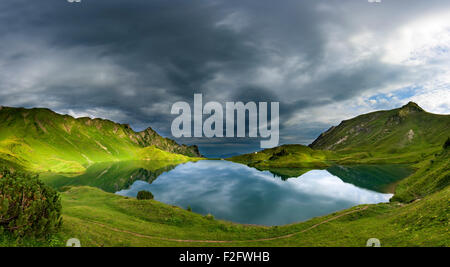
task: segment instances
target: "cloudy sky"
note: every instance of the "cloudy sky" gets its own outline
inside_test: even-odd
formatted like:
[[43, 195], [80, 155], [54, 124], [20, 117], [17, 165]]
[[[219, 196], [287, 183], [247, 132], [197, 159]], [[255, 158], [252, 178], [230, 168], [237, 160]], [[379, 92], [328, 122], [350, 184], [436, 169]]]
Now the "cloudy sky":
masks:
[[[450, 1], [384, 0], [380, 3], [370, 3], [366, 0], [269, 0], [160, 0], [84, 0], [80, 3], [70, 3], [65, 0], [1, 0], [0, 5], [0, 106], [45, 107], [75, 116], [99, 117], [130, 124], [137, 131], [150, 126], [166, 137], [171, 137], [170, 126], [175, 116], [170, 114], [171, 105], [177, 101], [193, 102], [193, 93], [202, 93], [205, 101], [280, 101], [280, 143], [310, 143], [320, 132], [341, 121], [362, 113], [401, 106], [411, 100], [433, 113], [450, 113]], [[181, 139], [184, 143], [199, 144], [203, 153], [212, 156], [253, 151], [259, 149], [259, 141], [244, 139], [203, 139]]]

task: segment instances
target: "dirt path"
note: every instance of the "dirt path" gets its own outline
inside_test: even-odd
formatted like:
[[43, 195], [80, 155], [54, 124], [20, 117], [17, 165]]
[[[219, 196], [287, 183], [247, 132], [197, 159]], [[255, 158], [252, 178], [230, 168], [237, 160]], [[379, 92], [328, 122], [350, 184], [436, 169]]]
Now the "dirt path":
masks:
[[111, 230], [111, 231], [125, 233], [138, 237], [150, 239], [157, 239], [167, 241], [177, 242], [192, 243], [234, 243], [255, 242], [268, 241], [289, 238], [298, 234], [304, 233], [317, 227], [321, 225], [337, 219], [344, 216], [365, 210], [369, 207], [365, 205], [365, 207], [351, 211], [347, 212], [341, 214], [323, 221], [312, 226], [299, 232], [294, 233], [276, 237], [258, 239], [248, 240], [191, 240], [177, 239], [167, 238], [155, 236], [145, 235], [126, 230], [124, 230], [108, 226], [99, 222], [91, 221], [90, 222], [98, 226]]

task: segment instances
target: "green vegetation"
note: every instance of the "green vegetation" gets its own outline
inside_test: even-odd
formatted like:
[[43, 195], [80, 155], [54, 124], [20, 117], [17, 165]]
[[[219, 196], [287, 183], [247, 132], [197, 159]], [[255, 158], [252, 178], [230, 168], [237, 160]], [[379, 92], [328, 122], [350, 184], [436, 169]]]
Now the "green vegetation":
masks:
[[[160, 203], [154, 200], [143, 202], [107, 193], [97, 189], [88, 187], [74, 187], [63, 193], [64, 217], [65, 224], [61, 233], [62, 239], [78, 235], [85, 246], [261, 246], [365, 246], [365, 242], [370, 238], [376, 237], [382, 241], [382, 246], [450, 246], [450, 237], [448, 233], [450, 208], [450, 188], [448, 180], [448, 169], [450, 158], [445, 150], [435, 158], [433, 165], [422, 164], [415, 173], [406, 179], [397, 187], [396, 196], [390, 203], [371, 205], [364, 205], [291, 225], [267, 227], [236, 224], [193, 213], [180, 208]], [[442, 179], [437, 179], [436, 185], [444, 185], [424, 192], [422, 197], [413, 202], [403, 203], [397, 202], [402, 199], [403, 189], [409, 189], [411, 181], [417, 182], [413, 177], [420, 177], [420, 173], [426, 173], [432, 170], [427, 178], [428, 182], [434, 181], [433, 175], [442, 173]], [[367, 209], [348, 214], [347, 213], [367, 206]], [[413, 184], [412, 188], [420, 189], [423, 187]], [[219, 242], [201, 242], [202, 240]]]
[[52, 235], [45, 238], [26, 237], [20, 238], [15, 237], [11, 234], [5, 233], [0, 235], [0, 247], [61, 247], [65, 245], [66, 240], [61, 239], [59, 234]]
[[234, 162], [246, 164], [252, 167], [255, 167], [262, 170], [270, 169], [291, 168], [325, 168], [332, 165], [332, 159], [338, 159], [334, 152], [315, 150], [303, 145], [284, 145], [279, 147], [268, 149], [253, 153], [236, 156], [228, 159]]
[[149, 200], [154, 199], [154, 197], [152, 193], [148, 191], [142, 190], [144, 191], [139, 191], [136, 198], [139, 200]]
[[0, 172], [0, 233], [7, 232], [16, 238], [29, 237], [44, 237], [57, 231], [61, 224], [61, 204], [59, 194], [53, 189], [42, 183], [37, 176], [31, 176], [28, 174], [20, 172], [12, 172], [8, 169], [2, 169]]
[[232, 161], [245, 164], [263, 170], [274, 170], [274, 173], [279, 173], [283, 176], [299, 176], [291, 171], [282, 170], [285, 168], [326, 168], [337, 164], [342, 165], [375, 164], [413, 164], [425, 161], [432, 157], [441, 150], [450, 129], [450, 116], [427, 113], [415, 103], [411, 102], [401, 108], [385, 111], [379, 111], [362, 115], [352, 119], [344, 121], [338, 126], [334, 127], [323, 133], [308, 147], [301, 145], [286, 145], [249, 154], [234, 157], [227, 159]]
[[178, 145], [175, 141], [159, 136], [155, 131], [149, 128], [141, 132], [134, 132], [128, 125], [115, 123], [111, 121], [100, 119], [81, 118], [77, 119], [67, 115], [61, 115], [46, 109], [28, 109], [3, 107], [0, 111], [0, 160], [11, 162], [29, 171], [38, 172], [50, 172], [79, 173], [85, 171], [86, 167], [94, 163], [144, 159], [178, 161], [188, 161], [192, 157], [200, 157], [197, 147], [193, 146]]
[[[54, 213], [47, 212], [47, 224], [41, 221], [16, 233], [47, 233], [45, 238], [31, 238], [26, 236], [17, 241], [9, 223], [1, 225], [6, 231], [0, 235], [0, 246], [64, 246], [66, 240], [75, 237], [81, 240], [82, 246], [364, 246], [368, 238], [379, 238], [384, 246], [450, 246], [450, 236], [448, 232], [450, 208], [449, 138], [450, 116], [429, 114], [412, 102], [402, 108], [365, 114], [344, 122], [323, 134], [309, 147], [298, 145], [287, 145], [229, 159], [287, 178], [299, 175], [311, 169], [327, 168], [355, 184], [361, 183], [370, 188], [371, 181], [355, 181], [355, 177], [343, 175], [348, 167], [363, 172], [372, 167], [369, 163], [413, 163], [414, 172], [396, 186], [394, 198], [388, 203], [360, 206], [295, 224], [269, 227], [239, 224], [217, 220], [211, 215], [204, 216], [176, 207], [153, 200], [140, 201], [134, 198], [123, 197], [112, 193], [146, 177], [146, 181], [151, 182], [160, 174], [183, 162], [197, 160], [198, 152], [195, 148], [178, 145], [172, 141], [161, 137], [152, 130], [136, 133], [127, 126], [103, 120], [63, 116], [44, 109], [21, 109], [5, 108], [0, 111], [0, 165], [8, 168], [7, 175], [0, 176], [0, 195], [5, 199], [23, 200], [18, 193], [24, 188], [50, 197], [36, 198], [43, 209], [54, 207]], [[52, 235], [52, 231], [58, 227], [58, 207], [57, 194], [29, 175], [17, 175], [10, 179], [12, 172], [19, 173], [23, 170], [44, 172], [66, 172], [66, 174], [45, 173], [41, 179], [61, 191], [63, 223], [59, 232]], [[0, 206], [0, 222], [5, 210], [3, 201]], [[382, 172], [370, 171], [389, 180]], [[398, 172], [410, 171], [398, 168]], [[384, 188], [373, 188], [380, 191]]]
[[[264, 232], [269, 232], [267, 227], [253, 227], [216, 220], [210, 217], [187, 211], [181, 208], [161, 203], [155, 200], [141, 201], [134, 198], [127, 198], [94, 188], [81, 186], [83, 187], [73, 187], [62, 194], [64, 210], [64, 222], [61, 234], [63, 238], [77, 237], [81, 240], [84, 246], [117, 246], [150, 245], [159, 246], [172, 244], [185, 245], [184, 243], [170, 242], [164, 242], [163, 238], [186, 239], [221, 239], [236, 240], [257, 237], [265, 237]], [[114, 232], [111, 228], [157, 237], [155, 239], [141, 238], [125, 232]]]
[[[382, 241], [382, 246], [449, 246], [450, 239], [448, 234], [450, 187], [410, 204], [388, 203], [373, 205], [366, 205], [312, 219], [305, 222], [282, 226], [267, 227], [237, 224], [218, 220], [194, 213], [153, 200], [141, 201], [104, 192], [98, 189], [87, 187], [74, 187], [62, 194], [64, 210], [64, 223], [58, 239], [63, 240], [75, 237], [81, 240], [83, 246], [365, 246], [365, 242], [370, 238], [376, 237]], [[356, 210], [365, 206], [369, 208], [346, 215], [342, 214]], [[282, 237], [293, 233], [292, 236], [271, 240], [259, 240], [267, 238]], [[227, 241], [217, 243], [200, 241]]]
[[450, 116], [433, 114], [426, 112], [415, 103], [411, 102], [401, 108], [385, 111], [379, 111], [362, 115], [352, 119], [344, 121], [338, 126], [332, 127], [321, 135], [309, 146], [314, 149], [330, 150], [338, 152], [342, 161], [349, 163], [367, 162], [366, 163], [377, 161], [381, 163], [386, 162], [394, 163], [407, 162], [418, 162], [435, 153], [440, 150], [450, 130]]
[[400, 182], [397, 187], [395, 195], [392, 200], [395, 201], [410, 202], [439, 191], [449, 186], [450, 182], [450, 152], [448, 149], [444, 149], [431, 158], [418, 164], [417, 163], [418, 170], [413, 174]]
[[444, 142], [443, 148], [446, 149], [450, 148], [450, 137], [448, 138], [447, 139], [445, 143]]

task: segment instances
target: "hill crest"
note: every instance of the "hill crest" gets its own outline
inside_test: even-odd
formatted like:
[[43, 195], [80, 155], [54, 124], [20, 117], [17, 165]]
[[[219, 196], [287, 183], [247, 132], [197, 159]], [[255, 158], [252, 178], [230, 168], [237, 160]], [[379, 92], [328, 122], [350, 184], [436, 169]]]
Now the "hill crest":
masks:
[[442, 146], [445, 141], [450, 130], [450, 116], [428, 113], [417, 104], [413, 102], [410, 102], [399, 108], [390, 110], [378, 111], [361, 115], [351, 119], [342, 121], [338, 126], [333, 126], [323, 133], [313, 142], [309, 146], [314, 149], [341, 151], [372, 151], [393, 153], [419, 150], [425, 148]]

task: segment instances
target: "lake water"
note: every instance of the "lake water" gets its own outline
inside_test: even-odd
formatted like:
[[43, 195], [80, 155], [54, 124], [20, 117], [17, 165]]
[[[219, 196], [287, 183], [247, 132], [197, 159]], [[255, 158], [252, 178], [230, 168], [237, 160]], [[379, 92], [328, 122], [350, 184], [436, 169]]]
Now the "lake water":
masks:
[[41, 176], [42, 180], [54, 187], [86, 185], [100, 188], [105, 191], [131, 197], [135, 197], [139, 191], [144, 190], [152, 192], [156, 200], [185, 208], [190, 207], [195, 212], [202, 214], [212, 214], [216, 218], [240, 223], [268, 225], [281, 225], [305, 220], [362, 204], [388, 202], [391, 196], [392, 185], [412, 173], [410, 168], [400, 165], [376, 165], [334, 166], [324, 170], [281, 168], [262, 171], [240, 164], [227, 161], [211, 160], [204, 160], [177, 165], [171, 165], [163, 161], [140, 161], [105, 163], [91, 165], [84, 174], [69, 176], [49, 174]]
[[[190, 207], [195, 212], [202, 214], [212, 214], [216, 218], [245, 224], [280, 225], [306, 220], [310, 218], [327, 214], [361, 204], [388, 202], [393, 195], [382, 191], [391, 184], [408, 175], [410, 171], [407, 167], [392, 165], [358, 166], [351, 167], [335, 166], [325, 170], [306, 170], [300, 171], [301, 175], [295, 178], [283, 179], [269, 171], [261, 171], [244, 165], [226, 161], [205, 160], [197, 162], [190, 162], [176, 166], [166, 167], [156, 175], [143, 171], [136, 173], [123, 172], [119, 176], [114, 174], [110, 167], [106, 172], [108, 176], [122, 177], [120, 184], [123, 189], [115, 192], [120, 195], [134, 197], [143, 189], [152, 192], [156, 200], [185, 208]], [[96, 176], [96, 181], [99, 181], [99, 175], [105, 176], [105, 171], [97, 167]], [[91, 181], [88, 172], [83, 179]], [[71, 184], [76, 184], [76, 178], [71, 177]], [[103, 190], [111, 191], [112, 184]], [[65, 183], [59, 180], [60, 187]], [[102, 183], [98, 183], [98, 187], [102, 188]], [[151, 174], [151, 179], [145, 177]]]

